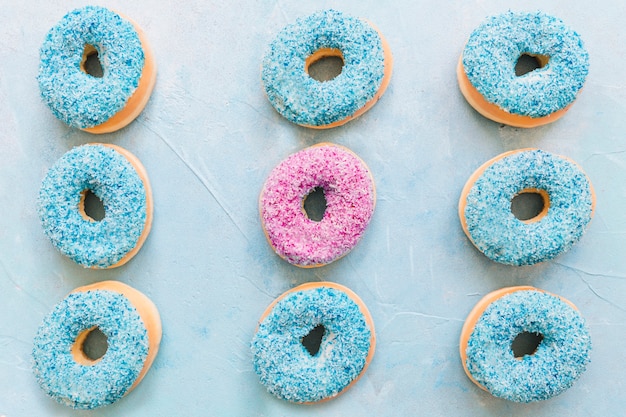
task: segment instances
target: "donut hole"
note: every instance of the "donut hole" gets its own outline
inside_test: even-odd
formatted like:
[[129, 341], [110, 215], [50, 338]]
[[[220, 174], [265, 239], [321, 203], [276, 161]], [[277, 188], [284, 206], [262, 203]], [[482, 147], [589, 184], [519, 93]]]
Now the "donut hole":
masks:
[[521, 358], [527, 355], [533, 355], [537, 350], [539, 346], [543, 341], [544, 337], [541, 333], [535, 332], [522, 332], [516, 336], [511, 345], [512, 350], [515, 358]]
[[84, 48], [83, 54], [80, 66], [81, 70], [85, 73], [96, 78], [103, 78], [104, 72], [99, 56], [98, 50], [92, 45], [87, 44]]
[[312, 329], [309, 333], [302, 338], [301, 343], [307, 350], [311, 356], [315, 356], [320, 351], [321, 343], [326, 331], [325, 327], [323, 325], [319, 324]]
[[89, 189], [81, 191], [81, 198], [79, 204], [79, 211], [85, 220], [98, 222], [104, 219], [106, 215], [103, 201]]
[[108, 338], [96, 325], [80, 333], [71, 349], [72, 354], [77, 363], [88, 366], [94, 365], [102, 359], [108, 350]]
[[305, 60], [305, 70], [310, 77], [317, 81], [322, 82], [329, 81], [340, 75], [343, 69], [344, 63], [343, 55], [340, 50], [332, 48], [322, 48], [315, 52]]
[[527, 223], [532, 223], [541, 220], [547, 213], [549, 208], [550, 202], [549, 196], [545, 190], [533, 189], [528, 189], [522, 191], [513, 197], [511, 201], [511, 211], [516, 218], [521, 221]]
[[515, 75], [519, 77], [541, 68], [545, 67], [549, 61], [549, 56], [536, 54], [522, 53], [518, 59], [515, 66]]
[[318, 222], [322, 220], [326, 211], [327, 203], [325, 196], [324, 189], [321, 187], [316, 187], [308, 194], [304, 197], [303, 204], [303, 209], [306, 215], [310, 220]]

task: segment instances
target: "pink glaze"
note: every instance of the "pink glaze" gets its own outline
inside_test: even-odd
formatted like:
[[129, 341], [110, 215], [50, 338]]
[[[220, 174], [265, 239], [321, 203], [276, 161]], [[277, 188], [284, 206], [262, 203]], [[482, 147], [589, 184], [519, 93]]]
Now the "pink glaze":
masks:
[[[260, 207], [261, 219], [268, 241], [278, 255], [294, 265], [302, 267], [313, 267], [327, 264], [345, 255], [357, 244], [369, 223], [375, 207], [375, 193], [374, 184], [370, 171], [362, 160], [351, 151], [344, 147], [327, 143], [323, 143], [302, 150], [290, 156], [274, 168], [263, 187], [260, 198]], [[309, 219], [303, 208], [304, 198], [317, 187], [323, 188], [326, 201], [326, 210], [321, 221], [317, 222]]]

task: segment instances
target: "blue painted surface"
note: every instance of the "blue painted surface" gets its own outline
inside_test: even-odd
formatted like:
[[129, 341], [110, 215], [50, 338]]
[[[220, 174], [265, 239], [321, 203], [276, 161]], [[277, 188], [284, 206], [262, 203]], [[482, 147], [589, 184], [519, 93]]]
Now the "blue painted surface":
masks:
[[[565, 116], [549, 125], [527, 130], [501, 126], [482, 117], [467, 104], [456, 85], [456, 63], [471, 32], [487, 17], [510, 9], [500, 1], [401, 2], [385, 8], [376, 0], [349, 0], [341, 3], [341, 11], [371, 20], [385, 36], [394, 54], [394, 73], [384, 97], [362, 117], [334, 130], [316, 131], [293, 125], [277, 113], [263, 94], [260, 69], [263, 53], [277, 32], [297, 18], [327, 7], [339, 7], [336, 2], [222, 1], [157, 2], [108, 0], [101, 3], [130, 17], [142, 27], [153, 48], [159, 72], [153, 94], [141, 116], [121, 131], [97, 137], [70, 127], [56, 119], [41, 100], [37, 80], [40, 47], [48, 30], [68, 11], [84, 3], [73, 1], [9, 2], [0, 17], [0, 156], [0, 318], [0, 414], [8, 417], [81, 415], [51, 400], [39, 389], [29, 363], [34, 336], [43, 318], [72, 288], [112, 278], [137, 287], [155, 302], [163, 321], [163, 341], [153, 366], [136, 390], [116, 403], [90, 413], [95, 416], [247, 415], [266, 416], [397, 416], [404, 415], [491, 416], [617, 415], [626, 401], [620, 382], [626, 373], [626, 347], [622, 341], [626, 325], [626, 217], [622, 206], [626, 195], [626, 87], [622, 70], [626, 65], [626, 32], [622, 29], [626, 6], [621, 0], [606, 0], [596, 6], [580, 0], [526, 1], [525, 10], [542, 10], [563, 19], [582, 36], [590, 56], [590, 71], [581, 94]], [[536, 266], [517, 267], [496, 264], [474, 248], [462, 231], [456, 210], [461, 189], [476, 167], [503, 151], [535, 146], [574, 159], [586, 171], [597, 192], [597, 211], [583, 238], [565, 254]], [[458, 338], [467, 313], [485, 293], [509, 285], [532, 285], [563, 296], [577, 304], [589, 327], [594, 347], [587, 370], [571, 389], [550, 400], [526, 405], [496, 399], [475, 386], [465, 375], [458, 355]], [[298, 284], [318, 280], [335, 281], [357, 292], [371, 311], [377, 329], [377, 351], [366, 373], [344, 396], [316, 406], [295, 405], [271, 396], [254, 373], [250, 343], [260, 315], [273, 299]], [[42, 231], [36, 210], [38, 189], [47, 170], [71, 147], [98, 140], [118, 144], [135, 154], [145, 166], [153, 189], [155, 217], [150, 235], [138, 255], [121, 268], [103, 271], [86, 270], [57, 252]], [[366, 162], [376, 180], [377, 208], [365, 236], [349, 255], [323, 268], [301, 269], [288, 264], [271, 250], [260, 227], [258, 199], [262, 184], [273, 167], [293, 152], [326, 140], [349, 147]]]

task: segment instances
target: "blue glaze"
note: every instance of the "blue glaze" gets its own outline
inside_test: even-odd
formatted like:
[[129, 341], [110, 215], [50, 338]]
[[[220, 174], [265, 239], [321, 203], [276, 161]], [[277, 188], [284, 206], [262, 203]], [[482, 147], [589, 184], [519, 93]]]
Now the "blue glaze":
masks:
[[[53, 165], [44, 179], [39, 193], [38, 210], [44, 231], [57, 249], [77, 263], [86, 267], [106, 268], [114, 265], [136, 246], [146, 224], [147, 212], [146, 187], [132, 164], [120, 153], [110, 147], [96, 144], [77, 147], [69, 151]], [[88, 189], [104, 203], [105, 217], [100, 221], [90, 221], [83, 218], [79, 210], [81, 192]]]
[[[260, 324], [251, 344], [254, 357], [254, 367], [262, 382], [273, 395], [286, 400], [298, 403], [318, 401], [336, 396], [354, 380], [364, 369], [370, 346], [371, 331], [368, 327], [364, 316], [356, 303], [343, 292], [333, 288], [320, 287], [289, 293], [277, 303], [269, 314]], [[300, 340], [321, 323], [326, 329], [319, 351], [315, 356], [311, 356]]]
[[[566, 251], [581, 238], [593, 214], [593, 193], [589, 179], [576, 164], [562, 157], [537, 149], [517, 152], [498, 160], [488, 167], [472, 186], [467, 196], [464, 214], [467, 224], [468, 235], [476, 247], [491, 259], [497, 262], [513, 265], [530, 265], [551, 259]], [[514, 196], [527, 189], [537, 189], [544, 190], [549, 194], [550, 203], [547, 215], [540, 220], [530, 223], [525, 223], [515, 217], [511, 211], [511, 202]]]
[[[473, 378], [494, 396], [513, 401], [526, 403], [548, 399], [563, 392], [571, 386], [584, 371], [590, 359], [591, 339], [583, 319], [579, 312], [557, 297], [553, 295], [533, 290], [521, 290], [503, 296], [490, 304], [479, 319], [468, 341], [466, 365]], [[515, 359], [511, 346], [513, 339], [522, 332], [539, 333], [544, 337], [534, 354]]]
[[[79, 409], [91, 409], [110, 404], [120, 399], [134, 383], [143, 368], [148, 352], [148, 335], [147, 330], [137, 311], [127, 298], [116, 292], [104, 290], [92, 290], [85, 292], [71, 293], [54, 308], [44, 319], [34, 339], [33, 356], [34, 363], [33, 368], [39, 384], [46, 394], [62, 404]], [[107, 337], [108, 347], [104, 356], [95, 364], [88, 366], [77, 363], [70, 350], [79, 334], [95, 326]]]
[[[471, 33], [463, 52], [462, 60], [465, 71], [471, 83], [486, 100], [498, 106], [509, 113], [536, 118], [546, 116], [566, 107], [574, 101], [587, 76], [589, 64], [589, 56], [579, 35], [557, 18], [540, 12], [528, 13], [518, 13], [510, 11], [501, 15], [490, 17]], [[522, 54], [545, 55], [550, 57], [548, 65], [518, 77], [515, 73], [515, 65]]]
[[[384, 57], [382, 41], [377, 31], [364, 21], [333, 10], [324, 10], [300, 19], [282, 29], [271, 43], [262, 63], [262, 80], [268, 97], [271, 103], [280, 114], [292, 122], [303, 125], [322, 126], [342, 120], [352, 115], [374, 97], [382, 84], [384, 73]], [[341, 74], [329, 81], [319, 82], [309, 76], [305, 70], [305, 60], [318, 50], [325, 48], [342, 50], [344, 64]]]
[[[40, 65], [38, 79], [42, 98], [52, 111], [56, 117], [73, 127], [84, 129], [102, 124], [125, 107], [127, 102], [138, 86], [144, 65], [145, 58], [139, 36], [131, 23], [110, 10], [100, 7], [88, 6], [70, 12], [48, 32], [40, 51]], [[80, 67], [85, 45], [92, 45], [97, 49], [104, 74], [103, 78], [96, 78], [82, 71]]]

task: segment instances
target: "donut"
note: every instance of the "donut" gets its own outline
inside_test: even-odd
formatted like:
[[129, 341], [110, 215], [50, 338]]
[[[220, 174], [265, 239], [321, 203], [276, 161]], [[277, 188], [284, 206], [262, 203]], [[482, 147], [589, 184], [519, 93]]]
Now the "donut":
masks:
[[[382, 34], [367, 21], [331, 9], [317, 12], [283, 28], [271, 43], [262, 61], [262, 82], [268, 99], [279, 114], [294, 123], [311, 128], [323, 129], [342, 125], [364, 113], [376, 103], [386, 90], [391, 76], [393, 59], [388, 45]], [[336, 57], [341, 59], [343, 66], [339, 75], [329, 81], [318, 81], [309, 75], [310, 65], [326, 57]]]
[[[113, 268], [125, 264], [139, 251], [150, 231], [153, 214], [153, 205], [151, 189], [145, 169], [139, 160], [128, 151], [118, 146], [109, 144], [89, 144], [73, 148], [59, 159], [50, 169], [43, 180], [38, 199], [38, 212], [45, 233], [58, 250], [80, 265], [91, 268]], [[100, 199], [104, 205], [105, 217], [97, 222], [85, 212], [84, 199], [88, 190]]]
[[[291, 264], [306, 268], [322, 266], [332, 262], [346, 255], [358, 243], [369, 223], [375, 208], [375, 187], [371, 173], [363, 161], [351, 151], [345, 147], [329, 143], [322, 143], [304, 149], [291, 155], [272, 170], [262, 189], [260, 197], [260, 217], [267, 240], [277, 254]], [[311, 192], [319, 188], [323, 189], [326, 205], [323, 217], [319, 222], [309, 219], [303, 207], [304, 201]]]
[[[590, 360], [591, 339], [583, 318], [572, 302], [563, 298], [529, 286], [506, 287], [490, 293], [478, 302], [468, 316], [463, 326], [460, 341], [460, 354], [465, 372], [471, 381], [494, 396], [512, 401], [525, 403], [549, 399], [565, 391], [581, 376]], [[516, 356], [513, 344], [519, 335], [530, 335], [535, 341]]]
[[[548, 124], [561, 118], [575, 100], [585, 81], [589, 66], [589, 56], [579, 35], [558, 18], [540, 12], [524, 13], [510, 11], [503, 14], [490, 17], [472, 32], [464, 48], [457, 66], [457, 76], [460, 90], [470, 105], [482, 115], [496, 122], [516, 127], [528, 128]], [[517, 77], [515, 68], [518, 61], [523, 56], [534, 58], [538, 68]]]
[[[47, 34], [40, 50], [40, 63], [38, 79], [42, 99], [57, 118], [69, 125], [96, 134], [113, 132], [126, 126], [136, 118], [144, 108], [152, 92], [156, 79], [156, 64], [143, 32], [134, 22], [106, 8], [95, 6], [88, 6], [70, 11]], [[95, 54], [102, 66], [102, 77], [91, 75], [85, 65], [88, 59]]]
[[[595, 194], [590, 180], [578, 165], [570, 159], [541, 150], [528, 148], [503, 153], [486, 162], [473, 173], [462, 190], [459, 205], [459, 217], [465, 234], [477, 248], [493, 261], [510, 265], [530, 265], [549, 260], [566, 251], [581, 238], [594, 213], [595, 207]], [[511, 211], [512, 199], [523, 193], [533, 193], [541, 196], [543, 208], [534, 218], [519, 220]]]
[[[92, 409], [114, 403], [135, 388], [146, 374], [158, 352], [162, 331], [158, 310], [149, 298], [137, 290], [123, 283], [114, 281], [105, 281], [75, 289], [45, 317], [35, 336], [33, 351], [33, 368], [37, 381], [46, 394], [58, 402], [76, 409]], [[84, 351], [84, 343], [90, 333], [96, 329], [106, 336], [106, 350], [103, 356], [96, 358], [91, 357]]]
[[[305, 283], [286, 292], [271, 303], [262, 316], [251, 344], [254, 368], [262, 383], [268, 391], [277, 397], [291, 402], [308, 404], [332, 399], [344, 392], [357, 381], [364, 372], [373, 358], [376, 340], [373, 321], [367, 307], [356, 294], [344, 286], [330, 282]], [[321, 340], [316, 350], [305, 346], [304, 338], [317, 329], [322, 330]]]

